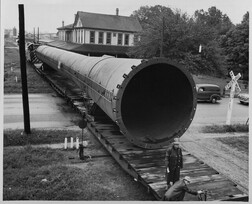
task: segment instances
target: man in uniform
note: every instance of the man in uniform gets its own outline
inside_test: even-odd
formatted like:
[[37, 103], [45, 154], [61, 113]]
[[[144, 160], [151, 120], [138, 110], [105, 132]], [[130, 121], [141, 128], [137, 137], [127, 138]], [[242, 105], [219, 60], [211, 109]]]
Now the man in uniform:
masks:
[[204, 192], [200, 190], [198, 191], [194, 191], [189, 189], [187, 185], [191, 182], [191, 180], [189, 176], [187, 176], [183, 178], [185, 179], [180, 180], [176, 182], [168, 189], [163, 198], [164, 201], [183, 201], [184, 197], [186, 192], [194, 195], [198, 195], [203, 193]]
[[171, 186], [177, 181], [179, 180], [180, 176], [180, 169], [183, 168], [183, 160], [182, 151], [179, 145], [178, 139], [177, 139], [173, 141], [172, 147], [168, 148], [166, 152], [165, 158], [166, 174], [165, 172], [167, 183], [167, 189]]

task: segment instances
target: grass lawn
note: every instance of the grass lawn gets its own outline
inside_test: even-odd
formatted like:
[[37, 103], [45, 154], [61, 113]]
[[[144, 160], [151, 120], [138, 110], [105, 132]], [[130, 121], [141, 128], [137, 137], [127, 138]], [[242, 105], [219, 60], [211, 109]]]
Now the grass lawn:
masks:
[[18, 129], [15, 130], [4, 130], [4, 146], [15, 146], [24, 145], [31, 144], [29, 145], [42, 144], [43, 144], [63, 143], [65, 137], [74, 137], [78, 136], [80, 139], [81, 135], [81, 131], [65, 130], [49, 130], [31, 129], [31, 134], [26, 135], [21, 132], [24, 130]]
[[88, 200], [155, 200], [153, 196], [147, 193], [147, 190], [141, 184], [134, 181], [129, 175], [125, 173], [115, 161], [111, 157], [96, 158], [96, 160], [91, 160], [84, 163], [77, 159], [76, 152], [74, 151], [55, 150], [47, 148], [34, 148], [30, 146], [26, 146], [22, 148], [5, 148], [3, 158], [3, 200]]
[[217, 138], [216, 140], [220, 141], [225, 144], [231, 146], [231, 147], [243, 152], [247, 153], [247, 155], [249, 151], [248, 148], [249, 146], [248, 141], [248, 137], [244, 136], [240, 137], [229, 137]]
[[[4, 50], [4, 94], [15, 93], [22, 93], [21, 75], [20, 64], [19, 50], [17, 48], [13, 48], [15, 46], [12, 41], [5, 41], [6, 45], [6, 47]], [[31, 93], [52, 93], [54, 92], [50, 85], [39, 76], [31, 66], [28, 62], [26, 67], [27, 75], [27, 80], [28, 92]], [[16, 80], [16, 76], [17, 78], [17, 83]], [[7, 48], [9, 47], [13, 47], [11, 48]]]
[[235, 132], [249, 132], [249, 125], [243, 124], [235, 124], [233, 125], [218, 125], [206, 126], [202, 128], [202, 132], [205, 133], [218, 133]]
[[[106, 156], [92, 157], [92, 159], [83, 163], [79, 158], [77, 150], [68, 150], [33, 147], [29, 144], [39, 144], [62, 143], [65, 137], [81, 137], [81, 131], [65, 130], [32, 130], [30, 135], [22, 135], [20, 130], [4, 130], [3, 179], [3, 199], [6, 200], [102, 200], [156, 200], [153, 196], [147, 193], [147, 189], [122, 170], [120, 166], [111, 157], [106, 154]], [[100, 145], [96, 145], [89, 135], [84, 135], [84, 139], [89, 141], [88, 151], [94, 156], [99, 152]], [[12, 146], [23, 145], [18, 148]]]

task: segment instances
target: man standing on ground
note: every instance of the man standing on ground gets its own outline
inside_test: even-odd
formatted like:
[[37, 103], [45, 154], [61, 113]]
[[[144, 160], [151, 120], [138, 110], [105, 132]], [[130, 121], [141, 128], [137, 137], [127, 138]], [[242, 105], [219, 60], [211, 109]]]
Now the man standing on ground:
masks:
[[172, 145], [172, 147], [167, 149], [165, 157], [166, 174], [167, 185], [167, 189], [171, 186], [177, 181], [179, 180], [180, 176], [180, 169], [183, 168], [183, 160], [182, 151], [180, 147], [179, 148], [179, 144], [178, 140], [175, 140]]
[[174, 183], [167, 191], [164, 196], [163, 200], [166, 201], [183, 201], [184, 197], [186, 192], [191, 194], [195, 195], [195, 196], [200, 194], [204, 192], [200, 190], [198, 191], [194, 191], [189, 189], [187, 185], [191, 182], [191, 180], [189, 176], [186, 176], [185, 178]]

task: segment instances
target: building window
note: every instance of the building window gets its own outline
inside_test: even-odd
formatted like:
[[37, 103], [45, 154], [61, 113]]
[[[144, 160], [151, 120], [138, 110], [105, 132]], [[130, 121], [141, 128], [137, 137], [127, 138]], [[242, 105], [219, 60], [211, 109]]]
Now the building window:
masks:
[[99, 44], [103, 44], [103, 39], [104, 33], [103, 32], [99, 32], [99, 38], [98, 42]]
[[107, 33], [106, 44], [111, 44], [111, 33], [109, 32]]
[[124, 45], [129, 45], [129, 34], [125, 34]]
[[95, 31], [90, 31], [90, 43], [95, 43]]
[[113, 37], [116, 37], [116, 33], [113, 33]]
[[118, 45], [122, 45], [122, 33], [118, 33]]

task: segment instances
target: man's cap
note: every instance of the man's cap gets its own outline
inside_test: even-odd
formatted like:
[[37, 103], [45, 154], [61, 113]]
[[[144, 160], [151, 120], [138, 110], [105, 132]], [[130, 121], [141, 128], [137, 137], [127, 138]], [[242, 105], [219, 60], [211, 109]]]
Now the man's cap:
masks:
[[191, 178], [189, 176], [185, 176], [184, 179], [184, 180], [188, 180], [186, 181], [191, 182]]
[[179, 144], [179, 139], [177, 138], [175, 138], [173, 144], [175, 144], [179, 145], [180, 143]]

